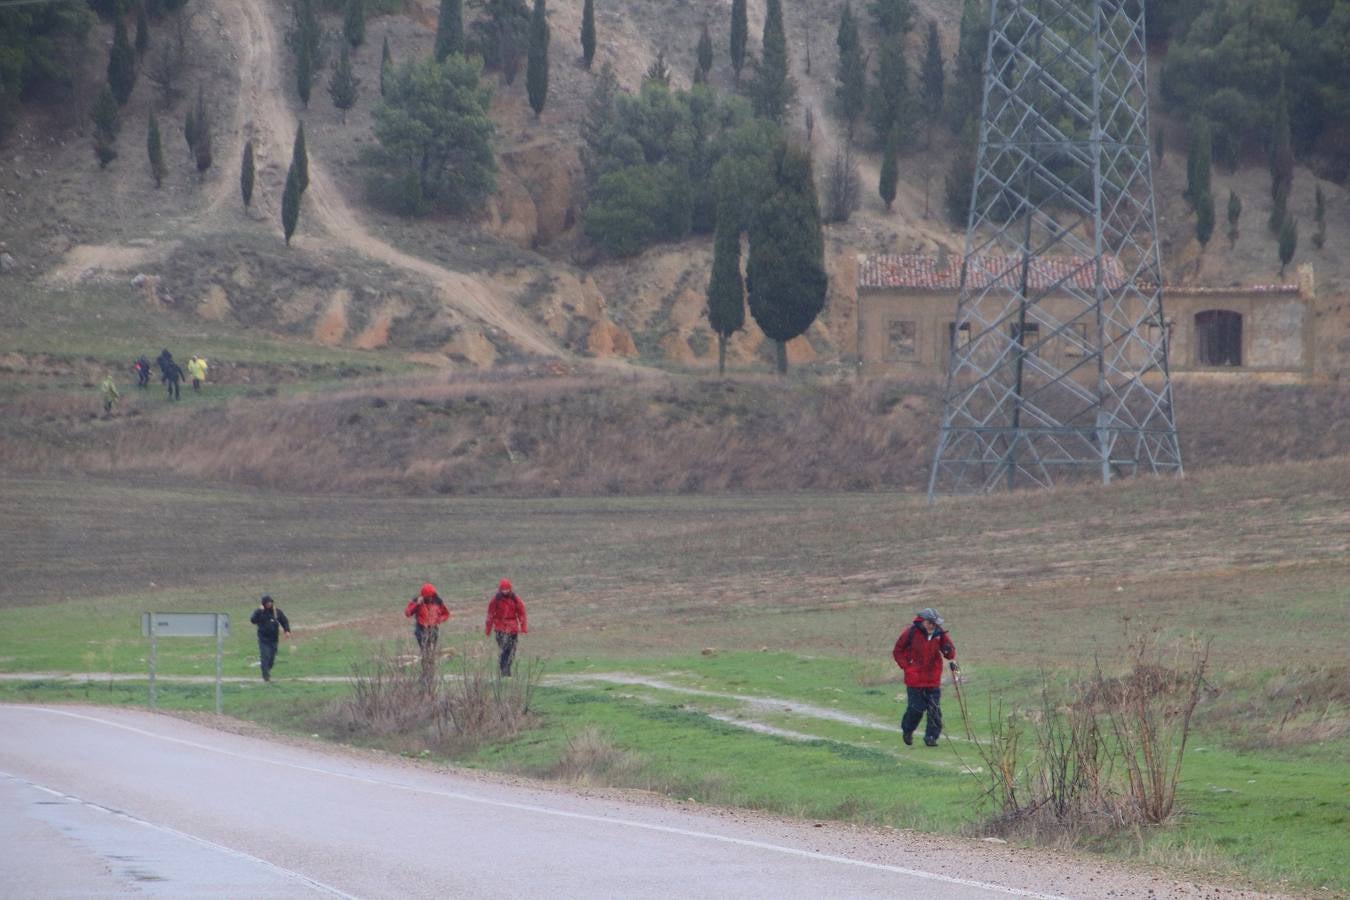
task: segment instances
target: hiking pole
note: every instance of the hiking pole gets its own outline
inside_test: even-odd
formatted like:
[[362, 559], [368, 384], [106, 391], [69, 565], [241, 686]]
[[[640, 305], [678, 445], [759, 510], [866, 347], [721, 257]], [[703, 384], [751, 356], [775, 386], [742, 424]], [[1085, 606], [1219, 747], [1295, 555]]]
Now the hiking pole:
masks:
[[960, 688], [960, 668], [954, 660], [949, 662], [949, 666], [952, 673], [953, 683], [958, 702], [958, 706], [962, 716], [965, 729], [968, 739], [975, 744], [975, 738], [970, 726], [966, 702]]

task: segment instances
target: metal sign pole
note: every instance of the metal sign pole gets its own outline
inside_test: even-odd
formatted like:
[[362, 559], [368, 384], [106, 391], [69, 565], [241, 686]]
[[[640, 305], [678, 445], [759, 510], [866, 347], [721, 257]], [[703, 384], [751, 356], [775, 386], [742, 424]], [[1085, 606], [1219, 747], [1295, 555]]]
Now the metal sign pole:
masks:
[[155, 615], [151, 614], [149, 618], [150, 649], [149, 668], [149, 704], [152, 709], [156, 708], [156, 678], [157, 648]]
[[218, 613], [215, 618], [216, 650], [216, 680], [215, 689], [216, 715], [222, 715], [222, 668], [223, 646], [222, 616]]

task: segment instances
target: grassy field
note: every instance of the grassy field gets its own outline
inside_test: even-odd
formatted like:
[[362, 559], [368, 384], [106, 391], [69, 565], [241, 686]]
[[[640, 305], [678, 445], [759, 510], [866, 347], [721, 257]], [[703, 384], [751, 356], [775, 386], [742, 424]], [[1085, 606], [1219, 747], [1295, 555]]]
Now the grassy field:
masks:
[[[37, 676], [0, 681], [3, 699], [143, 703], [146, 649], [138, 621], [143, 610], [222, 610], [233, 616], [225, 663], [227, 713], [289, 731], [339, 736], [329, 713], [347, 692], [343, 683], [304, 682], [304, 677], [343, 676], [377, 649], [411, 650], [402, 605], [422, 581], [433, 581], [454, 613], [443, 643], [457, 656], [483, 653], [482, 610], [498, 577], [512, 577], [530, 608], [526, 653], [547, 660], [536, 701], [538, 725], [510, 741], [464, 749], [456, 757], [462, 764], [642, 788], [699, 801], [940, 831], [960, 831], [983, 818], [972, 748], [959, 738], [931, 751], [903, 747], [894, 728], [902, 692], [889, 648], [914, 609], [935, 604], [949, 620], [968, 679], [965, 689], [978, 735], [991, 702], [1015, 711], [1034, 703], [1040, 685], [1117, 664], [1128, 635], [1156, 626], [1168, 647], [1195, 634], [1213, 639], [1211, 674], [1182, 777], [1182, 814], [1167, 826], [1093, 844], [1101, 852], [1311, 890], [1349, 891], [1350, 725], [1344, 610], [1350, 595], [1350, 460], [1206, 473], [1189, 479], [925, 505], [912, 495], [824, 494], [533, 500], [416, 500], [293, 496], [125, 479], [0, 479], [0, 673], [93, 673], [132, 680], [80, 683]], [[297, 627], [270, 687], [258, 683], [248, 615], [263, 591], [272, 593]], [[215, 671], [212, 641], [164, 641], [159, 646], [160, 673], [202, 677]], [[168, 708], [211, 710], [210, 684], [162, 684], [161, 701]], [[949, 735], [965, 735], [948, 691]]]

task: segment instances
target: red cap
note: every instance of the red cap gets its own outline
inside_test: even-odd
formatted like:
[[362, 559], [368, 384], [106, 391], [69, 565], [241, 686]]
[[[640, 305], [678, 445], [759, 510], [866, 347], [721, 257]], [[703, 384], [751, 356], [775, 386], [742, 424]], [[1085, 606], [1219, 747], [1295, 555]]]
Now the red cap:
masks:
[[499, 590], [504, 593], [510, 593], [512, 590], [512, 583], [507, 579], [502, 579], [499, 584]]
[[429, 583], [422, 584], [420, 591], [420, 596], [424, 598], [429, 598], [436, 595], [436, 590], [433, 585]]

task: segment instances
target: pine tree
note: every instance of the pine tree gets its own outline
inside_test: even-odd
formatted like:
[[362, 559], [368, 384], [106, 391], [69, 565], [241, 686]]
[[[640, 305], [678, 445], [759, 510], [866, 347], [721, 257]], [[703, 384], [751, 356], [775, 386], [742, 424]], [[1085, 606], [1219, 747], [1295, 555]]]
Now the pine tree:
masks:
[[726, 343], [730, 336], [745, 326], [745, 293], [740, 264], [741, 234], [732, 211], [728, 209], [718, 212], [711, 275], [707, 290], [708, 322], [718, 337], [718, 374], [725, 374]]
[[110, 53], [107, 69], [108, 84], [119, 106], [126, 106], [136, 83], [136, 54], [129, 41], [125, 24], [120, 15], [115, 19], [114, 40]]
[[240, 180], [241, 194], [246, 214], [250, 207], [256, 176], [253, 144], [250, 139], [245, 145], [241, 165]]
[[297, 227], [301, 197], [303, 190], [300, 185], [300, 177], [294, 164], [289, 169], [282, 200], [282, 215], [283, 233], [287, 247]]
[[1227, 206], [1228, 236], [1230, 243], [1230, 249], [1234, 248], [1239, 235], [1239, 221], [1242, 210], [1242, 203], [1240, 198], [1234, 191], [1230, 190], [1230, 195]]
[[584, 63], [587, 69], [591, 68], [596, 49], [596, 32], [594, 14], [593, 0], [585, 0], [583, 8], [581, 31], [580, 37]]
[[730, 36], [730, 45], [729, 52], [735, 76], [735, 81], [738, 86], [746, 58], [746, 49], [748, 37], [748, 23], [747, 0], [732, 0]]
[[783, 23], [782, 0], [767, 0], [765, 21], [762, 40], [762, 51], [758, 66], [756, 79], [752, 89], [752, 99], [756, 114], [774, 121], [780, 120], [795, 91], [790, 77], [786, 38]]
[[838, 51], [836, 98], [836, 109], [841, 120], [845, 125], [849, 139], [853, 137], [857, 120], [864, 110], [866, 101], [866, 63], [862, 50], [857, 23], [850, 4], [846, 3], [841, 11], [836, 40]]
[[945, 90], [945, 78], [940, 37], [936, 21], [930, 20], [925, 46], [925, 55], [920, 77], [922, 102], [925, 121], [926, 146], [931, 146], [931, 129], [941, 115], [944, 106]]
[[365, 35], [365, 0], [347, 0], [344, 14], [343, 31], [347, 43], [354, 49], [364, 43]]
[[765, 335], [777, 343], [776, 370], [785, 374], [787, 366], [786, 343], [805, 332], [823, 309], [829, 283], [824, 267], [824, 247], [810, 155], [803, 149], [783, 143], [775, 150], [768, 195], [757, 205], [751, 223], [746, 282], [750, 312]]
[[302, 42], [298, 48], [296, 62], [296, 81], [298, 94], [303, 106], [307, 109], [311, 94], [313, 77], [313, 52], [307, 42]]
[[164, 160], [161, 135], [157, 120], [153, 112], [150, 112], [147, 131], [147, 156], [151, 173], [157, 189], [161, 187], [166, 168]]
[[213, 163], [211, 121], [204, 100], [204, 91], [199, 87], [196, 111], [194, 115], [195, 138], [193, 145], [194, 160], [199, 176], [203, 176]]
[[341, 121], [345, 124], [346, 113], [355, 103], [358, 95], [360, 80], [354, 75], [350, 59], [348, 46], [344, 45], [341, 50], [338, 63], [333, 72], [328, 86], [330, 96], [335, 107], [339, 109]]
[[702, 25], [700, 36], [697, 46], [697, 59], [698, 71], [702, 73], [701, 82], [706, 83], [708, 79], [713, 62], [713, 47], [708, 25], [705, 19]]
[[1278, 245], [1279, 257], [1281, 264], [1279, 275], [1283, 278], [1288, 264], [1293, 260], [1297, 249], [1298, 239], [1298, 231], [1297, 220], [1291, 215], [1286, 215], [1280, 228]]
[[1316, 249], [1320, 250], [1324, 247], [1326, 236], [1326, 198], [1320, 183], [1315, 186], [1315, 223], [1317, 227], [1312, 240]]
[[136, 15], [136, 29], [134, 45], [138, 56], [143, 56], [150, 46], [151, 42], [150, 30], [146, 8], [146, 0], [142, 0], [137, 4]]
[[545, 0], [534, 0], [534, 4], [529, 29], [529, 38], [527, 62], [527, 92], [529, 101], [537, 119], [540, 115], [547, 101], [549, 78], [549, 65], [548, 54], [550, 35], [546, 15]]
[[892, 211], [893, 202], [897, 194], [898, 174], [898, 138], [894, 128], [886, 138], [883, 160], [881, 168], [878, 188], [880, 197], [885, 204], [885, 208], [888, 213]]
[[462, 0], [441, 0], [434, 47], [435, 57], [438, 62], [443, 61], [451, 53], [464, 53], [464, 36]]
[[293, 145], [293, 150], [290, 168], [296, 172], [298, 189], [302, 193], [307, 190], [309, 183], [309, 170], [305, 135], [304, 122], [299, 123]]
[[382, 98], [388, 96], [388, 90], [390, 81], [392, 77], [392, 69], [393, 65], [391, 52], [387, 32], [383, 40], [381, 59], [380, 76], [380, 93]]
[[120, 122], [117, 102], [109, 85], [105, 84], [95, 102], [92, 112], [94, 127], [93, 143], [95, 154], [102, 170], [113, 160], [117, 158], [116, 142], [120, 128]]

